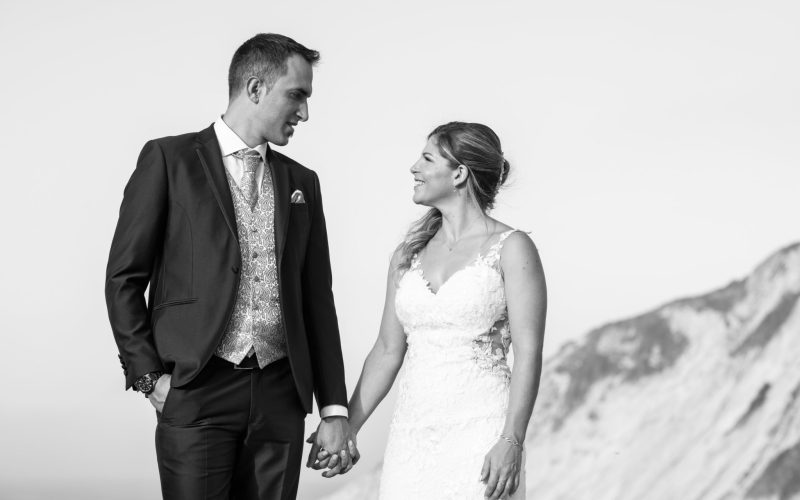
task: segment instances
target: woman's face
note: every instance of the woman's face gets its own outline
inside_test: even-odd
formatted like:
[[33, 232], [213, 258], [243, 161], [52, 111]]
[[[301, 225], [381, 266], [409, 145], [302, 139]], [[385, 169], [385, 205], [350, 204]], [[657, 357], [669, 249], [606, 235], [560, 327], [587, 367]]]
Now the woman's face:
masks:
[[455, 178], [457, 171], [451, 166], [451, 162], [440, 154], [435, 136], [427, 141], [420, 157], [410, 170], [415, 180], [413, 199], [415, 203], [433, 207], [439, 202], [455, 194]]

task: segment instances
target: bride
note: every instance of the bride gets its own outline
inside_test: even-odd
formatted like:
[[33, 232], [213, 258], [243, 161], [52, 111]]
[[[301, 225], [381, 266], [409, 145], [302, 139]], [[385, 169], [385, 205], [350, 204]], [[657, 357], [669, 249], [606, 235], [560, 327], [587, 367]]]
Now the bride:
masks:
[[[546, 307], [545, 281], [538, 253], [530, 237], [488, 216], [497, 192], [508, 176], [510, 164], [504, 159], [499, 138], [489, 127], [476, 123], [451, 122], [433, 130], [420, 157], [410, 170], [414, 177], [413, 202], [432, 207], [410, 230], [393, 255], [389, 268], [384, 311], [377, 341], [368, 355], [357, 386], [349, 404], [352, 440], [389, 390], [405, 360], [385, 454], [379, 495], [382, 500], [407, 499], [524, 499], [524, 439], [539, 386]], [[332, 457], [322, 450], [318, 467], [329, 466]], [[513, 371], [506, 361], [513, 341]]]

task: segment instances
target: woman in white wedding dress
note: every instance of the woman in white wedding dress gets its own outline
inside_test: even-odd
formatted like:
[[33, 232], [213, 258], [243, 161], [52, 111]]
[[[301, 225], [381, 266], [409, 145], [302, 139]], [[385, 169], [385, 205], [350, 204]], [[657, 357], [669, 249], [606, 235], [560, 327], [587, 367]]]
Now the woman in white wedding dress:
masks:
[[[350, 426], [356, 434], [391, 387], [405, 359], [385, 455], [379, 495], [382, 500], [519, 499], [525, 496], [523, 444], [539, 385], [546, 305], [545, 280], [536, 248], [528, 236], [488, 216], [496, 194], [508, 176], [509, 163], [504, 159], [498, 137], [490, 128], [480, 124], [455, 122], [440, 126], [431, 133], [419, 160], [410, 168], [415, 180], [413, 202], [431, 207], [428, 213], [414, 224], [392, 258], [388, 274], [386, 300], [378, 339], [365, 361], [361, 376], [350, 403]], [[506, 361], [513, 341], [513, 370]]]

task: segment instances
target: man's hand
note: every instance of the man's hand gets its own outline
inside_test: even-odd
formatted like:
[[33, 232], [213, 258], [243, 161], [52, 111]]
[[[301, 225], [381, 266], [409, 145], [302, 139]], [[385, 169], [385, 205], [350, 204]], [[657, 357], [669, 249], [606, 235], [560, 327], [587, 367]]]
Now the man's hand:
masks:
[[160, 414], [163, 410], [163, 407], [170, 389], [171, 375], [169, 374], [163, 374], [157, 381], [153, 392], [147, 396], [148, 399], [154, 407]]
[[307, 440], [312, 446], [306, 466], [318, 470], [328, 468], [322, 475], [327, 478], [333, 477], [338, 474], [344, 474], [350, 470], [360, 456], [355, 444], [355, 437], [351, 432], [347, 418], [336, 416], [321, 420], [317, 430]]
[[[357, 441], [356, 434], [351, 430], [350, 436], [347, 440], [347, 450], [350, 456], [350, 462], [349, 466], [343, 469], [339, 474], [345, 474], [360, 460], [360, 453], [357, 447]], [[315, 463], [311, 465], [311, 467], [318, 470], [329, 466], [333, 456], [326, 450], [321, 448], [317, 455]], [[316, 438], [316, 432], [309, 437], [307, 442], [312, 443]], [[333, 476], [325, 476], [329, 478]]]

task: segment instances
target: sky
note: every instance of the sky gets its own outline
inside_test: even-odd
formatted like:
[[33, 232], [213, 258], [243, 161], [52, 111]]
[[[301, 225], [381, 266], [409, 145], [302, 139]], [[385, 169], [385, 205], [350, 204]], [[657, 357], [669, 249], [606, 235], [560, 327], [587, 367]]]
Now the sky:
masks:
[[[354, 388], [363, 360], [378, 332], [388, 258], [409, 224], [425, 210], [413, 204], [411, 168], [433, 127], [451, 120], [483, 122], [497, 131], [512, 167], [509, 185], [501, 191], [493, 215], [512, 226], [529, 231], [542, 256], [549, 294], [545, 355], [603, 323], [639, 314], [675, 298], [705, 293], [743, 276], [771, 253], [799, 239], [800, 133], [800, 4], [790, 0], [565, 1], [561, 2], [413, 0], [397, 3], [352, 0], [337, 2], [112, 2], [6, 2], [1, 7], [0, 136], [6, 159], [0, 191], [3, 278], [0, 282], [4, 392], [0, 408], [0, 493], [3, 498], [107, 498], [111, 488], [119, 499], [158, 498], [153, 410], [138, 394], [125, 391], [102, 295], [105, 266], [123, 188], [147, 139], [204, 129], [224, 111], [227, 101], [227, 66], [237, 46], [257, 32], [279, 32], [321, 52], [307, 123], [300, 124], [290, 145], [278, 149], [318, 172], [323, 190], [348, 386]], [[380, 461], [393, 402], [391, 394], [359, 435], [365, 460], [350, 475], [328, 481], [304, 471], [298, 498], [308, 500], [372, 469]], [[309, 416], [308, 431], [319, 422]]]

